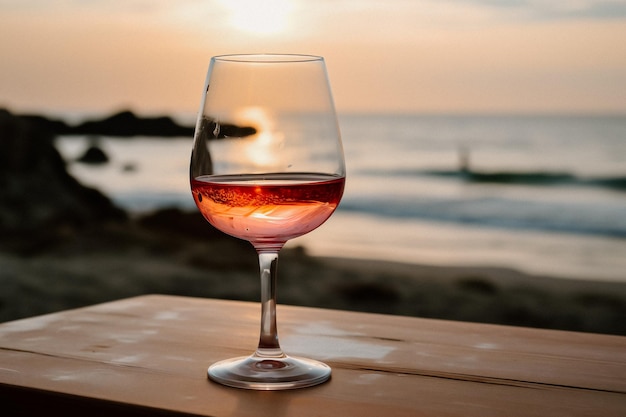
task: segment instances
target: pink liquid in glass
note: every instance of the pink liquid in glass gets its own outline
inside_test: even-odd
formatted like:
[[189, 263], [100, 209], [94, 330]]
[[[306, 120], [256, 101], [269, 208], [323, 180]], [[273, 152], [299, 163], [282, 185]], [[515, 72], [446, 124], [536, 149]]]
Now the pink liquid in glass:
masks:
[[268, 174], [201, 176], [191, 180], [191, 187], [194, 199], [200, 211], [207, 220], [218, 229], [233, 236], [252, 242], [256, 248], [266, 245], [281, 246], [288, 240], [310, 232], [326, 221], [336, 209], [344, 190], [345, 178], [335, 175], [307, 173], [277, 173]]

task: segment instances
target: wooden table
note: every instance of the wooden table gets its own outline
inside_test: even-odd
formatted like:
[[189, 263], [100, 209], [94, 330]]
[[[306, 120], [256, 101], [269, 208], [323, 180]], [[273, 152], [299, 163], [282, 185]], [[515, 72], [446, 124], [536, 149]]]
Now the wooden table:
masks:
[[206, 367], [217, 360], [251, 353], [257, 345], [260, 306], [255, 303], [150, 295], [1, 324], [0, 329], [0, 408], [6, 416], [34, 415], [97, 416], [151, 415], [156, 416], [328, 416], [388, 417], [411, 416], [626, 416], [626, 337], [533, 329], [284, 306], [278, 306], [279, 331], [283, 348], [290, 354], [308, 356], [325, 361], [334, 369], [331, 381], [316, 387], [290, 391], [260, 392], [224, 387], [206, 379]]

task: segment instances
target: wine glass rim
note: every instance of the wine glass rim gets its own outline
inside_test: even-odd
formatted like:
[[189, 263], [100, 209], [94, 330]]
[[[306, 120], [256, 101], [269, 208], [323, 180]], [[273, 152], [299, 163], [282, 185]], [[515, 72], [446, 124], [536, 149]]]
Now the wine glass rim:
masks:
[[241, 62], [242, 63], [291, 63], [300, 62], [323, 61], [323, 57], [314, 55], [302, 54], [288, 54], [266, 53], [261, 53], [259, 54], [229, 54], [214, 56], [212, 59], [216, 61]]

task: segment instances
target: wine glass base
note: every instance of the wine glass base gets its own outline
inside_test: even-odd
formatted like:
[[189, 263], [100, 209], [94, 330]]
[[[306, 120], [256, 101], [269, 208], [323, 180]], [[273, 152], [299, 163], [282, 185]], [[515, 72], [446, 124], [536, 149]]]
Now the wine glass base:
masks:
[[331, 375], [331, 367], [321, 362], [310, 359], [285, 356], [278, 358], [264, 358], [253, 355], [248, 357], [241, 357], [224, 360], [211, 365], [208, 370], [208, 377], [215, 382], [232, 387], [256, 390], [282, 390], [308, 387], [320, 384], [328, 380]]

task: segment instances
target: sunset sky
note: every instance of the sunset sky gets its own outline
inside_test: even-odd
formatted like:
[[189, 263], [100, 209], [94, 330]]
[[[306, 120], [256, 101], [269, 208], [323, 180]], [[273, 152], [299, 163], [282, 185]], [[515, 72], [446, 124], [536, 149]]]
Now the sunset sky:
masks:
[[626, 113], [626, 0], [385, 0], [121, 0], [0, 0], [0, 106], [19, 112], [107, 112], [128, 108], [144, 114], [161, 112], [196, 113], [210, 57], [217, 54], [257, 52], [303, 53], [323, 55], [326, 59], [337, 107], [340, 112], [366, 111], [371, 112], [594, 112]]

